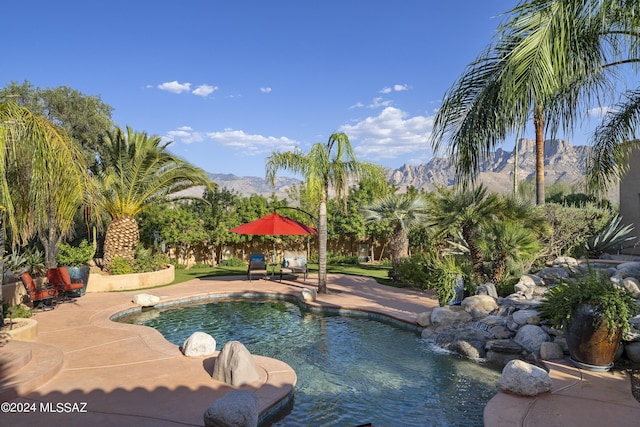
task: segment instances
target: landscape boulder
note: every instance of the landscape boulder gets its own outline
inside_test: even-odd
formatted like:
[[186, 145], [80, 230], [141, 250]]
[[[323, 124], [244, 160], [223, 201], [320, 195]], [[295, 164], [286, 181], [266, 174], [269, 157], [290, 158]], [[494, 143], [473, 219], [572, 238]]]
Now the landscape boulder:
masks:
[[235, 386], [239, 386], [256, 381], [260, 378], [258, 369], [252, 356], [246, 347], [241, 343], [237, 341], [229, 341], [224, 346], [218, 356], [214, 366], [212, 377], [216, 380]]
[[445, 307], [438, 307], [434, 308], [431, 314], [431, 321], [432, 325], [450, 325], [458, 323], [468, 322], [472, 319], [470, 314], [465, 311], [462, 307], [458, 306], [449, 306]]
[[552, 382], [548, 372], [543, 369], [520, 360], [513, 360], [508, 362], [502, 372], [499, 382], [500, 389], [503, 391], [523, 396], [535, 396], [542, 393], [551, 391]]
[[216, 341], [212, 336], [204, 332], [197, 331], [186, 339], [181, 348], [182, 353], [186, 356], [191, 357], [207, 356], [216, 352]]
[[303, 288], [301, 292], [301, 296], [304, 301], [308, 302], [312, 302], [316, 300], [317, 296], [317, 292], [315, 289], [311, 288]]
[[258, 399], [252, 392], [244, 390], [232, 390], [211, 404], [206, 410], [204, 414], [204, 425], [207, 427], [257, 427], [259, 419], [259, 403]]
[[137, 294], [133, 296], [132, 302], [143, 307], [152, 307], [160, 302], [160, 298], [154, 295], [143, 293], [141, 294]]
[[550, 337], [541, 327], [534, 325], [523, 325], [517, 332], [514, 341], [529, 352], [538, 353], [541, 345], [544, 342], [550, 341]]
[[488, 295], [475, 295], [464, 299], [461, 304], [465, 311], [469, 313], [473, 319], [474, 318], [483, 317], [488, 315], [499, 307], [497, 304], [496, 299]]

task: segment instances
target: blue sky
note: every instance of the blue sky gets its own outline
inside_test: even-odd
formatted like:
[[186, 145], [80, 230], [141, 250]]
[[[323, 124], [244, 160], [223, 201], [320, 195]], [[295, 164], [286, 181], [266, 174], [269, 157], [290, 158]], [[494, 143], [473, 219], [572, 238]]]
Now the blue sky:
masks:
[[[404, 0], [246, 1], [185, 0], [33, 1], [4, 3], [0, 36], [3, 41], [0, 85], [27, 80], [35, 86], [49, 88], [66, 85], [87, 95], [96, 95], [114, 108], [113, 118], [117, 125], [172, 139], [171, 151], [209, 172], [263, 177], [265, 158], [274, 150], [308, 149], [312, 143], [326, 142], [330, 134], [337, 131], [348, 134], [360, 160], [372, 161], [393, 168], [428, 161], [432, 156], [428, 142], [433, 115], [447, 89], [489, 42], [501, 20], [498, 15], [516, 4], [515, 0]], [[570, 139], [574, 145], [587, 143], [585, 136], [578, 132]], [[513, 141], [506, 141], [504, 148], [512, 149]]]

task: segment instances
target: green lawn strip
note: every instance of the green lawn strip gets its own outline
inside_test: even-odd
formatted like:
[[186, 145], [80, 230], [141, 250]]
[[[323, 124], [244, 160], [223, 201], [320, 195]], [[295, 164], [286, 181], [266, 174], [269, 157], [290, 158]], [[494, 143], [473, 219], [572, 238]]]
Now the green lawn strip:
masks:
[[[242, 275], [247, 275], [246, 267], [195, 267], [188, 269], [175, 269], [175, 280], [170, 284], [176, 284], [197, 278]], [[389, 267], [366, 265], [330, 265], [327, 267], [328, 273], [341, 274], [346, 274], [373, 278], [379, 283], [387, 285], [391, 285], [391, 281], [388, 276]], [[316, 273], [318, 269], [317, 264], [309, 264], [309, 271]], [[278, 268], [275, 272], [278, 273]]]

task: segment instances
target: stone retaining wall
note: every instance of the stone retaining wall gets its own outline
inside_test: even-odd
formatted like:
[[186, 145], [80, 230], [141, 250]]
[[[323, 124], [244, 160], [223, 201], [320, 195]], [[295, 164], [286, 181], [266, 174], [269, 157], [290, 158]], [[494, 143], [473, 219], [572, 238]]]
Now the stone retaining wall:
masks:
[[161, 270], [152, 272], [144, 273], [117, 275], [108, 275], [92, 271], [89, 277], [86, 291], [91, 293], [115, 291], [143, 289], [169, 284], [174, 281], [175, 277], [174, 265], [169, 265]]

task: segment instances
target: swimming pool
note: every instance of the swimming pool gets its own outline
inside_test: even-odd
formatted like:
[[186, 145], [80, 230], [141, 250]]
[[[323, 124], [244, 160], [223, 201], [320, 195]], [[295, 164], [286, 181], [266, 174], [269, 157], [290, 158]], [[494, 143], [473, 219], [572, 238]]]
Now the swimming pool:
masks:
[[194, 331], [203, 331], [215, 337], [219, 350], [227, 342], [233, 340], [242, 342], [250, 352], [284, 361], [295, 370], [298, 378], [292, 405], [266, 424], [276, 426], [353, 426], [370, 422], [375, 426], [481, 426], [483, 408], [490, 398], [497, 393], [500, 372], [473, 361], [443, 352], [414, 332], [383, 322], [361, 318], [312, 313], [288, 301], [256, 300], [225, 301], [183, 305], [133, 314], [119, 318], [120, 322], [146, 325], [158, 329], [172, 344], [181, 345]]

